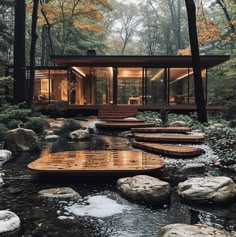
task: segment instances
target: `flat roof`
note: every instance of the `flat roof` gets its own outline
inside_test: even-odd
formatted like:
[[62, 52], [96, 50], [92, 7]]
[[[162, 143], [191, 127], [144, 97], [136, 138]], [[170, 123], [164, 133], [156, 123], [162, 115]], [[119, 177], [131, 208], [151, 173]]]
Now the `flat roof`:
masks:
[[[184, 56], [177, 55], [173, 56], [139, 56], [135, 55], [129, 56], [122, 56], [118, 55], [110, 56], [112, 55], [107, 56], [101, 55], [91, 56], [85, 55], [81, 56], [69, 55], [52, 55], [51, 60], [56, 64], [62, 66], [83, 66], [90, 67], [88, 66], [99, 67], [192, 67], [192, 57], [184, 55]], [[222, 63], [230, 59], [230, 55], [200, 55], [200, 60], [201, 66], [209, 68]]]

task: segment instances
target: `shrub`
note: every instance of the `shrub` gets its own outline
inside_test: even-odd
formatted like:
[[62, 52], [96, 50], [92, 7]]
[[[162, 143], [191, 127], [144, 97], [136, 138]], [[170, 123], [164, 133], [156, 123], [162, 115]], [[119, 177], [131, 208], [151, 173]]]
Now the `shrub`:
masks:
[[64, 101], [56, 101], [54, 102], [53, 102], [47, 106], [48, 113], [51, 117], [56, 118], [60, 117], [64, 115], [67, 109], [67, 103]]
[[236, 130], [228, 127], [218, 128], [211, 127], [207, 127], [205, 130], [206, 137], [209, 144], [214, 151], [219, 157], [221, 164], [226, 165], [236, 164]]
[[60, 136], [63, 137], [69, 137], [70, 132], [80, 129], [81, 127], [80, 123], [78, 121], [71, 119], [69, 119], [64, 122], [64, 123], [56, 133]]
[[6, 124], [1, 124], [0, 122], [0, 140], [4, 140], [5, 135], [8, 130], [8, 128], [4, 125]]
[[19, 127], [19, 125], [23, 123], [21, 120], [18, 120], [14, 119], [10, 121], [7, 125], [8, 128], [10, 129], [14, 129]]
[[44, 118], [40, 117], [32, 117], [28, 118], [28, 123], [27, 121], [24, 127], [28, 129], [32, 129], [35, 133], [40, 134], [42, 134], [44, 130], [44, 126], [46, 121], [45, 120]]

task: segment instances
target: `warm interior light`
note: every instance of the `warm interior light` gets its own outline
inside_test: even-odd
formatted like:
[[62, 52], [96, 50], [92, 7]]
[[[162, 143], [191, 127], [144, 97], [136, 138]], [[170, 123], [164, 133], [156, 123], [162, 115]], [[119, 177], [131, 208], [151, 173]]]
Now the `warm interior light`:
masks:
[[81, 70], [76, 67], [72, 67], [73, 71], [74, 70], [84, 77], [85, 77], [85, 75]]
[[162, 69], [154, 75], [150, 80], [152, 81], [158, 79], [158, 77], [162, 75], [164, 71], [164, 69]]

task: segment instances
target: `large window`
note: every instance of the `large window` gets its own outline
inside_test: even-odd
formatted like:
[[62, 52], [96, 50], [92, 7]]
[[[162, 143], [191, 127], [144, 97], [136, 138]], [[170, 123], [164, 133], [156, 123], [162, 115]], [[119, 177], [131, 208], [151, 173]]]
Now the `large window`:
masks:
[[163, 68], [147, 68], [146, 75], [146, 84], [144, 92], [145, 96], [144, 95], [145, 100], [145, 104], [150, 105], [163, 105], [166, 103], [165, 100], [166, 89], [165, 82], [166, 84], [165, 75], [165, 69]]
[[128, 105], [137, 104], [142, 104], [142, 69], [140, 68], [118, 68], [117, 87], [117, 103], [120, 104], [130, 104]]
[[51, 101], [55, 101], [59, 100], [68, 101], [68, 93], [67, 74], [67, 70], [54, 70], [51, 69], [47, 70], [36, 70], [35, 73], [34, 97], [34, 103], [45, 104], [43, 103], [48, 103]]

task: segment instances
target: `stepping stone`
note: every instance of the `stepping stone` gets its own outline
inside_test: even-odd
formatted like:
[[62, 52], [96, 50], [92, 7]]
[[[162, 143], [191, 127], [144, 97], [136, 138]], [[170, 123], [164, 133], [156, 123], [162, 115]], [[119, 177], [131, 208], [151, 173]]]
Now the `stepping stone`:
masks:
[[120, 123], [114, 122], [107, 123], [103, 122], [105, 123], [97, 123], [94, 125], [98, 128], [102, 128], [117, 129], [127, 129], [141, 127], [152, 127], [155, 125], [151, 123], [138, 122], [140, 123], [136, 122], [129, 122], [125, 123], [121, 122]]
[[176, 143], [199, 143], [203, 142], [204, 138], [204, 136], [200, 136], [184, 135], [165, 134], [157, 134], [153, 133], [148, 134], [142, 133], [135, 133], [134, 135], [135, 139], [139, 141], [156, 142]]
[[113, 150], [84, 150], [82, 151], [68, 151], [55, 153], [45, 154], [35, 161], [29, 164], [28, 163], [28, 168], [38, 172], [57, 173], [61, 173], [86, 174], [99, 174], [103, 175], [107, 173], [112, 174], [132, 173], [137, 174], [151, 172], [158, 170], [164, 167], [165, 163], [163, 159], [156, 155], [144, 152], [137, 151]]
[[185, 127], [150, 127], [146, 128], [131, 128], [132, 133], [133, 132], [146, 133], [184, 133], [191, 132], [192, 130], [191, 128]]
[[132, 145], [134, 147], [143, 149], [143, 150], [152, 152], [165, 155], [178, 157], [185, 158], [190, 157], [197, 156], [205, 152], [201, 148], [191, 147], [181, 146], [162, 144], [153, 143], [139, 142], [133, 142]]

